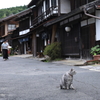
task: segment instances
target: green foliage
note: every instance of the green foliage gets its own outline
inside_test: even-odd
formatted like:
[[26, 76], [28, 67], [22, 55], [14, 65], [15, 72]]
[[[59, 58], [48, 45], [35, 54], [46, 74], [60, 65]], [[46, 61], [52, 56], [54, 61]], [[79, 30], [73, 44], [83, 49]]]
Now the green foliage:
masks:
[[52, 43], [51, 45], [46, 46], [46, 48], [45, 48], [43, 53], [44, 55], [48, 55], [51, 59], [52, 60], [57, 59], [55, 58], [60, 58], [61, 56], [61, 43], [57, 42], [54, 42], [56, 43]]
[[92, 47], [90, 51], [90, 52], [92, 55], [96, 55], [100, 54], [100, 46], [99, 45], [95, 45], [97, 46]]
[[24, 5], [24, 6], [11, 7], [11, 8], [0, 9], [0, 19], [8, 16], [12, 14], [15, 14], [20, 12], [28, 8], [27, 7], [27, 6]]
[[2, 55], [2, 53], [0, 53], [0, 58]]
[[55, 61], [59, 61], [63, 60], [63, 58], [56, 58]]

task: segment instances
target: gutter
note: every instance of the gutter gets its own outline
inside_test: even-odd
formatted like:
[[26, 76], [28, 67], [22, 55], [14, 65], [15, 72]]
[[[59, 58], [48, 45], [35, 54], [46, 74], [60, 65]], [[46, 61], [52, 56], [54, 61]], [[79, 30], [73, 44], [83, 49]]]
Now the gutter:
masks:
[[98, 19], [100, 20], [100, 17], [87, 13], [87, 11], [95, 7], [95, 9], [98, 4], [100, 5], [100, 0], [96, 0], [96, 1], [91, 2], [79, 8], [83, 10], [85, 15], [93, 18]]
[[85, 7], [83, 10], [85, 15], [86, 15], [93, 18], [98, 19], [100, 20], [100, 17], [92, 15], [86, 12], [86, 11]]

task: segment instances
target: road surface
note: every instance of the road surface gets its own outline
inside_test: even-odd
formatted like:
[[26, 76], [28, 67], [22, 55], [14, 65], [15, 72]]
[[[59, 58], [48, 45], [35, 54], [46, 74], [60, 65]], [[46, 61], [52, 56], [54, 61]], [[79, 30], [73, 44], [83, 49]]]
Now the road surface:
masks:
[[[100, 100], [100, 72], [98, 72], [86, 69], [80, 68], [78, 67], [80, 66], [71, 66], [63, 64], [58, 63], [46, 62], [42, 62], [36, 59], [32, 58], [26, 58], [14, 57], [10, 57], [9, 60], [5, 61], [4, 62], [1, 56], [0, 59], [0, 100]], [[75, 69], [77, 73], [74, 77], [73, 86], [74, 84], [75, 90], [61, 90], [59, 87], [60, 79], [62, 75], [62, 74], [71, 69], [72, 68], [74, 68]]]

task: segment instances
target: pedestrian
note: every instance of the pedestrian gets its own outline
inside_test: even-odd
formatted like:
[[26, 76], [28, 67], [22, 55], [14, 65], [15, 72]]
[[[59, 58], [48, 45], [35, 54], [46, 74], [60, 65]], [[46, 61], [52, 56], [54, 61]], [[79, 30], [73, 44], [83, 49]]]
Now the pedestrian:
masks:
[[4, 61], [5, 60], [9, 59], [8, 58], [8, 49], [9, 43], [8, 45], [8, 40], [4, 40], [4, 41], [1, 45], [2, 53]]

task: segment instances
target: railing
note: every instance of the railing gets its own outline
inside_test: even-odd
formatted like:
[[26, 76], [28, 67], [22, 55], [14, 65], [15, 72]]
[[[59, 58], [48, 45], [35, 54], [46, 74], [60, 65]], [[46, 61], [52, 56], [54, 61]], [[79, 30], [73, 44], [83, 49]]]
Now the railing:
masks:
[[58, 11], [58, 6], [53, 6], [51, 7], [39, 16], [32, 20], [32, 25], [33, 27], [42, 22], [52, 15], [56, 13], [57, 15]]

